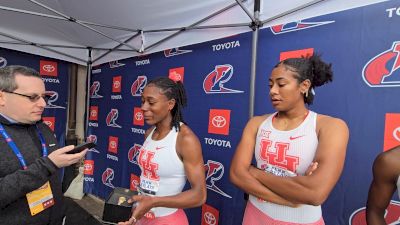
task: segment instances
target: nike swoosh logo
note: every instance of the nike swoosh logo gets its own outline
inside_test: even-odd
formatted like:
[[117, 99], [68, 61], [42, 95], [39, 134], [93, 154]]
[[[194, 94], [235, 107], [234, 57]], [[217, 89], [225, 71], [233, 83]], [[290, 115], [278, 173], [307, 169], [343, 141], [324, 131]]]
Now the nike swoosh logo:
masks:
[[164, 146], [160, 147], [156, 147], [156, 150], [159, 150], [166, 147]]
[[53, 144], [49, 144], [49, 147], [55, 146], [56, 144], [54, 142]]
[[289, 138], [290, 140], [294, 140], [305, 136], [306, 135], [302, 135], [300, 136], [296, 136], [294, 137], [290, 136]]

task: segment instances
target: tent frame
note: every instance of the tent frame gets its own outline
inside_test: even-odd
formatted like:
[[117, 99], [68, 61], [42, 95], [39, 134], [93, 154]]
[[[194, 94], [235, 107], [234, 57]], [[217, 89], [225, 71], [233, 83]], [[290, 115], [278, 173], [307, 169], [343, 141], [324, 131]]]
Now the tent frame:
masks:
[[[298, 7], [284, 12], [266, 20], [259, 21], [261, 0], [255, 0], [253, 14], [251, 14], [243, 4], [246, 0], [235, 0], [236, 2], [216, 11], [202, 19], [185, 27], [166, 28], [162, 29], [148, 30], [133, 29], [129, 28], [96, 23], [80, 20], [64, 14], [35, 0], [26, 0], [55, 14], [53, 15], [7, 7], [0, 6], [0, 10], [8, 11], [59, 20], [75, 23], [97, 34], [107, 38], [117, 43], [113, 48], [98, 48], [90, 46], [57, 45], [53, 45], [42, 43], [36, 43], [1, 32], [0, 35], [11, 39], [14, 41], [2, 41], [0, 43], [20, 45], [30, 45], [77, 60], [87, 64], [87, 90], [90, 90], [92, 64], [112, 52], [136, 51], [138, 53], [144, 53], [150, 49], [188, 30], [214, 29], [232, 27], [248, 27], [253, 31], [252, 36], [252, 48], [249, 97], [249, 119], [254, 115], [255, 81], [259, 30], [264, 24], [304, 9], [327, 0], [314, 0]], [[244, 23], [215, 25], [201, 26], [202, 23], [213, 18], [230, 9], [237, 6], [241, 7], [251, 20], [251, 23]], [[98, 30], [94, 27], [99, 27], [131, 32], [132, 34], [123, 41], [118, 40]], [[147, 46], [144, 43], [145, 33], [160, 32], [170, 32], [175, 30], [176, 32], [158, 41]], [[87, 59], [79, 58], [57, 50], [57, 48], [62, 48], [87, 49]], [[89, 105], [90, 96], [87, 94], [86, 101], [85, 136], [87, 136], [88, 129]], [[127, 43], [140, 35], [142, 39], [142, 47], [138, 49]], [[95, 59], [92, 58], [92, 50], [106, 51]], [[126, 47], [129, 49], [121, 49], [121, 47]]]

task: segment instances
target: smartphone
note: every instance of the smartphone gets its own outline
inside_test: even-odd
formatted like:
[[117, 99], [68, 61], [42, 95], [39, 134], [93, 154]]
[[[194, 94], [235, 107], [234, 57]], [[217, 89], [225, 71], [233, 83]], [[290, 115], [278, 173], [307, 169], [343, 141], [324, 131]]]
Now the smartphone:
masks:
[[76, 147], [68, 152], [65, 153], [69, 154], [75, 154], [80, 152], [86, 149], [90, 149], [95, 147], [96, 145], [95, 143], [91, 142], [86, 142], [88, 143], [83, 143], [79, 145], [75, 146]]

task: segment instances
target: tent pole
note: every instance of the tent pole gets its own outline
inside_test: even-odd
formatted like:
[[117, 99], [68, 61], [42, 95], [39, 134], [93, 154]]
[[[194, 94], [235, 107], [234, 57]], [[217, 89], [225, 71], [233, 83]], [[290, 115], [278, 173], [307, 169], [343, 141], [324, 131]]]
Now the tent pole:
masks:
[[90, 111], [89, 107], [90, 99], [90, 88], [91, 82], [92, 64], [92, 48], [90, 47], [88, 47], [88, 52], [87, 71], [87, 78], [86, 97], [86, 106], [85, 129], [84, 128], [85, 139], [88, 135], [88, 127]]
[[260, 7], [260, 0], [255, 0], [254, 3], [254, 16], [255, 22], [253, 22], [252, 27], [253, 31], [252, 42], [252, 47], [251, 68], [250, 87], [249, 100], [249, 118], [253, 117], [254, 115], [255, 90], [256, 67], [257, 57], [258, 40], [260, 23], [259, 19]]

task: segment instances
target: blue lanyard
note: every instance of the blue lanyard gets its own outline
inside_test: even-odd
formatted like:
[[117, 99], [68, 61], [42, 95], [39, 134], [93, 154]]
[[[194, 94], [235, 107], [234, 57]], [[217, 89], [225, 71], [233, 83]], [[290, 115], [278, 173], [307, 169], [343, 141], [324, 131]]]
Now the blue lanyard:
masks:
[[[4, 128], [2, 124], [0, 124], [0, 132], [1, 134], [4, 138], [9, 146], [10, 146], [14, 153], [17, 157], [19, 159], [20, 163], [24, 170], [28, 168], [27, 167], [25, 160], [23, 156], [16, 145], [15, 144], [11, 137], [8, 135]], [[40, 140], [42, 149], [43, 156], [47, 156], [48, 155], [48, 151], [42, 134], [36, 125], [36, 129], [39, 135]]]

